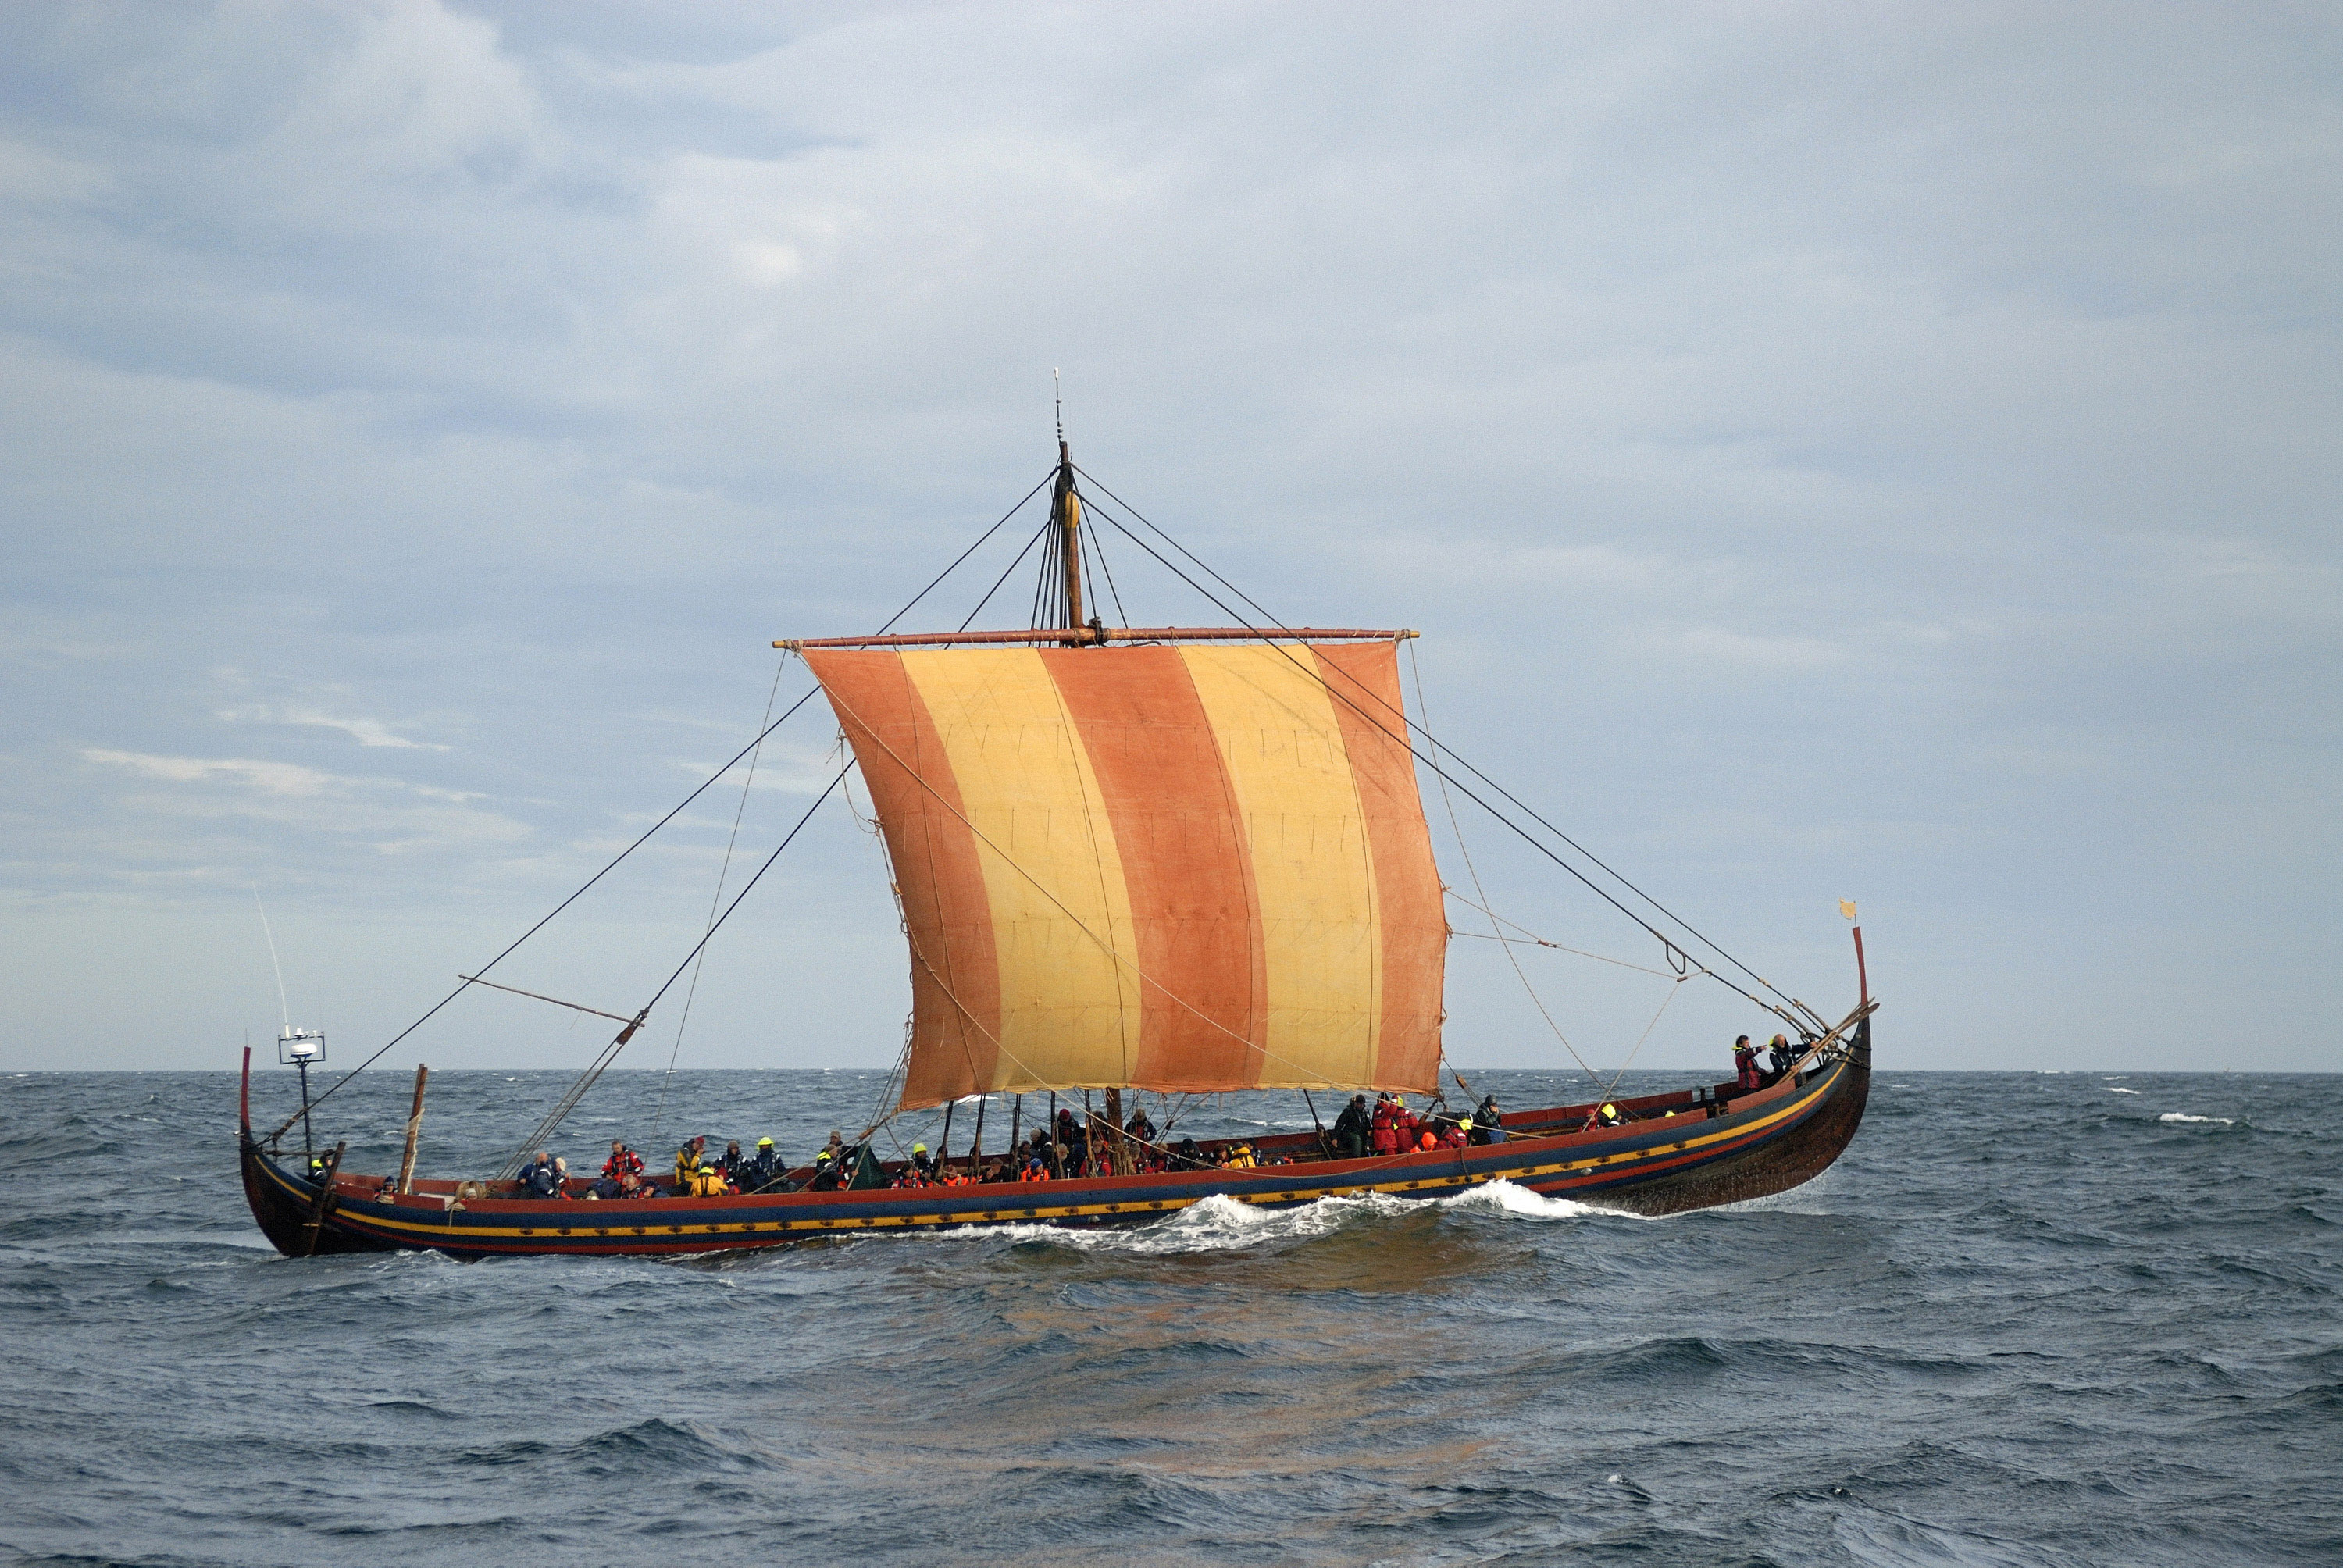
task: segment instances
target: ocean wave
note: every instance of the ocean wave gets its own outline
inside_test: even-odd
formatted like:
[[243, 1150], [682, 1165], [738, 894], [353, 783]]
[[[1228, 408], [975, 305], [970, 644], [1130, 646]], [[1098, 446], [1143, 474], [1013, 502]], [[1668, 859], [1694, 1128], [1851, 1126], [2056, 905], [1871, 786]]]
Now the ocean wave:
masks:
[[1618, 1217], [1618, 1212], [1570, 1200], [1549, 1197], [1502, 1179], [1434, 1202], [1433, 1207], [1448, 1211], [1493, 1212], [1534, 1220], [1564, 1220], [1599, 1214]]
[[2108, 1091], [2117, 1093], [2137, 1095], [2142, 1091], [2117, 1086], [2111, 1086]]
[[1499, 1181], [1439, 1200], [1407, 1200], [1380, 1193], [1330, 1197], [1289, 1208], [1262, 1208], [1217, 1193], [1178, 1211], [1137, 1226], [1079, 1229], [1041, 1224], [1010, 1224], [942, 1231], [910, 1232], [893, 1240], [910, 1241], [1005, 1241], [1056, 1244], [1081, 1250], [1154, 1255], [1225, 1251], [1312, 1240], [1360, 1223], [1433, 1212], [1484, 1214], [1540, 1221], [1572, 1220], [1591, 1215], [1634, 1218], [1565, 1199], [1550, 1198], [1507, 1181]]
[[2160, 1114], [2157, 1119], [2160, 1122], [2177, 1123], [2217, 1124], [2226, 1126], [2235, 1125], [2234, 1119], [2198, 1115], [2177, 1111], [2171, 1111]]

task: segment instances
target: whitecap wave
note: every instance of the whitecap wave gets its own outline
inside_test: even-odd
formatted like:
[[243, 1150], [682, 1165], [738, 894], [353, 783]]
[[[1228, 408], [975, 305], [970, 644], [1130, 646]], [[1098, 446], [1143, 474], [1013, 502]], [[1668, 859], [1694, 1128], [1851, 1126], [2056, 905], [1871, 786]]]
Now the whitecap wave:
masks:
[[2109, 1092], [2136, 1095], [2142, 1091], [2122, 1087], [2110, 1087]]
[[1571, 1200], [1549, 1197], [1501, 1179], [1436, 1201], [1433, 1206], [1443, 1211], [1490, 1211], [1535, 1220], [1559, 1220], [1614, 1212]]
[[1217, 1193], [1174, 1213], [1137, 1226], [1076, 1229], [1041, 1224], [989, 1225], [951, 1231], [908, 1231], [896, 1238], [906, 1241], [1041, 1241], [1076, 1249], [1153, 1255], [1232, 1250], [1302, 1241], [1329, 1234], [1344, 1225], [1431, 1210], [1489, 1214], [1545, 1221], [1617, 1213], [1565, 1199], [1550, 1198], [1507, 1181], [1497, 1181], [1444, 1198], [1426, 1201], [1378, 1193], [1330, 1197], [1286, 1209], [1262, 1208]]
[[1216, 1193], [1171, 1215], [1138, 1226], [1078, 1229], [1040, 1224], [990, 1225], [950, 1231], [903, 1233], [902, 1240], [1041, 1241], [1080, 1250], [1158, 1254], [1220, 1251], [1308, 1239], [1329, 1233], [1345, 1222], [1363, 1217], [1404, 1212], [1423, 1206], [1380, 1194], [1323, 1199], [1291, 1209], [1274, 1210], [1258, 1208]]
[[2163, 1113], [2157, 1118], [2159, 1121], [2168, 1123], [2205, 1123], [2225, 1125], [2235, 1125], [2234, 1119], [2197, 1115], [2185, 1112], [2173, 1111]]

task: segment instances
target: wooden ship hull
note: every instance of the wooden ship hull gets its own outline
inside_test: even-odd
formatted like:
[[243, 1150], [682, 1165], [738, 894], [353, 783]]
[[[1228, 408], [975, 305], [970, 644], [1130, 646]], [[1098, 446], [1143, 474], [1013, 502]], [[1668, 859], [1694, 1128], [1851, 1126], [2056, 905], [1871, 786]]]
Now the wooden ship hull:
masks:
[[1142, 1224], [1217, 1196], [1270, 1211], [1374, 1193], [1413, 1201], [1444, 1199], [1500, 1180], [1539, 1194], [1651, 1217], [1760, 1198], [1800, 1185], [1829, 1167], [1851, 1141], [1865, 1111], [1871, 1070], [1870, 1022], [1865, 1016], [1843, 1042], [1824, 1047], [1765, 1089], [1741, 1091], [1733, 1083], [1612, 1102], [1626, 1119], [1620, 1126], [1592, 1126], [1594, 1103], [1506, 1114], [1504, 1142], [1356, 1160], [1325, 1160], [1314, 1132], [1250, 1141], [1262, 1165], [1053, 1181], [609, 1201], [510, 1197], [511, 1183], [489, 1184], [490, 1197], [459, 1197], [458, 1181], [416, 1180], [407, 1192], [383, 1195], [384, 1176], [345, 1173], [320, 1184], [269, 1155], [243, 1116], [242, 1180], [256, 1221], [280, 1252], [298, 1257], [357, 1251], [434, 1251], [469, 1260], [495, 1255], [714, 1253], [764, 1249], [847, 1236], [1041, 1225], [1081, 1229]]
[[[1371, 1194], [1430, 1201], [1496, 1182], [1625, 1212], [1659, 1215], [1763, 1197], [1806, 1181], [1832, 1164], [1858, 1128], [1869, 1092], [1871, 1001], [1855, 928], [1860, 1006], [1834, 1030], [1463, 761], [1407, 712], [1397, 651], [1415, 631], [1262, 625], [1113, 627], [1087, 612], [1083, 538], [1097, 534], [1061, 430], [1051, 500], [1031, 628], [776, 640], [817, 682], [851, 758], [641, 1007], [629, 1016], [473, 974], [357, 1069], [360, 1071], [476, 984], [623, 1025], [492, 1181], [412, 1180], [427, 1068], [422, 1066], [397, 1177], [342, 1171], [342, 1150], [290, 1171], [277, 1155], [296, 1119], [307, 1151], [321, 1036], [287, 1028], [281, 1056], [302, 1068], [302, 1110], [263, 1138], [243, 1118], [241, 1179], [261, 1229], [287, 1254], [427, 1249], [454, 1255], [722, 1252], [890, 1231], [1139, 1225], [1217, 1197], [1268, 1210]], [[911, 1001], [903, 1055], [842, 1186], [830, 1170], [791, 1171], [783, 1191], [592, 1201], [581, 1179], [559, 1197], [528, 1197], [513, 1179], [697, 960], [725, 920], [851, 770], [870, 795], [906, 946]], [[1443, 1103], [1448, 903], [1419, 789], [1419, 772], [1471, 801], [1659, 943], [1657, 976], [1717, 981], [1800, 1037], [1775, 1034], [1783, 1072], [1763, 1079], [1743, 1036], [1735, 1083], [1507, 1115], [1500, 1140], [1347, 1160], [1324, 1131], [1170, 1150], [1119, 1131], [1122, 1092], [1371, 1091]], [[984, 1096], [1073, 1092], [1085, 1106], [996, 1169], [1061, 1179], [1003, 1181], [971, 1153], [945, 1159], [940, 1184], [876, 1160], [871, 1140], [898, 1117]], [[690, 803], [698, 790], [488, 965], [493, 968]], [[1065, 1175], [1084, 1127], [1103, 1142], [1107, 1175]], [[1500, 942], [1534, 936], [1478, 905]], [[747, 759], [809, 692], [726, 766]], [[1202, 586], [1150, 545], [1148, 553], [1201, 592]], [[1106, 1093], [1103, 1119], [1090, 1120], [1091, 1089]]]

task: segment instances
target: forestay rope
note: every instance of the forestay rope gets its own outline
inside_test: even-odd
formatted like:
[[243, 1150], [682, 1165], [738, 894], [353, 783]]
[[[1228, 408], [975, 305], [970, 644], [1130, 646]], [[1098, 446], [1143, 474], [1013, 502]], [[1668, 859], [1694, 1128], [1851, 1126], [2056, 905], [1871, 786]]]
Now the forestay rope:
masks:
[[[789, 709], [765, 726], [752, 740], [540, 920], [358, 1065], [350, 1070], [275, 1129], [264, 1141], [273, 1146], [292, 1125], [390, 1051], [577, 901], [748, 756], [820, 691], [819, 685], [797, 699]], [[889, 618], [875, 635], [884, 635], [929, 596], [1053, 480], [1054, 468]], [[706, 945], [705, 934], [694, 954]], [[589, 1069], [589, 1075], [598, 1076], [598, 1069]]]
[[[657, 1147], [664, 1122], [664, 1110], [705, 960], [705, 950], [695, 963], [671, 1046], [670, 1058], [661, 1080], [659, 1097], [655, 1112], [650, 1142]], [[707, 930], [713, 929], [754, 779], [761, 757], [761, 742], [752, 750], [711, 900]], [[782, 675], [786, 672], [789, 652], [784, 650], [776, 670], [760, 725], [769, 724]]]

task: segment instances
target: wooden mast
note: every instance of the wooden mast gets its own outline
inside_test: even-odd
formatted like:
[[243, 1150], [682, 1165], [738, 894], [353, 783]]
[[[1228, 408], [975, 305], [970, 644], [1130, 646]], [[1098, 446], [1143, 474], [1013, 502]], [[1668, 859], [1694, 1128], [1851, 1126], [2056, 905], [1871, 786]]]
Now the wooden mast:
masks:
[[[1056, 397], [1057, 426], [1060, 462], [1053, 492], [1052, 513], [1058, 537], [1067, 630], [1084, 631], [1080, 552], [1081, 506], [1068, 444], [1064, 437], [1061, 392]], [[1104, 1124], [1109, 1169], [1117, 1175], [1131, 1174], [1134, 1161], [1123, 1137], [1121, 1087], [1111, 1085], [1104, 1089]], [[1091, 1115], [1089, 1131], [1094, 1159], [1101, 1119]], [[1105, 642], [1103, 628], [1095, 632], [1095, 642]]]
[[1053, 494], [1052, 517], [1057, 534], [1065, 610], [1065, 628], [1072, 632], [1084, 628], [1080, 553], [1081, 502], [1075, 487], [1068, 445], [1061, 436], [1060, 442], [1060, 464]]

